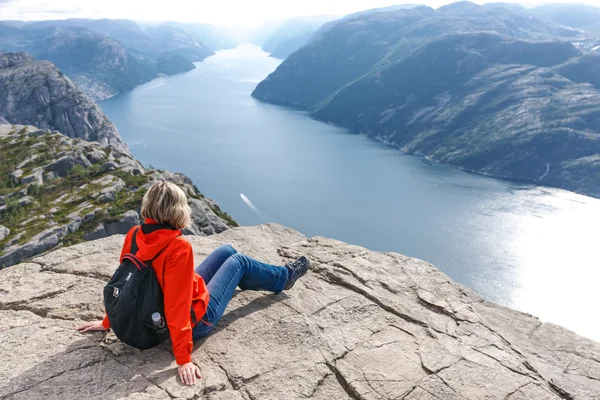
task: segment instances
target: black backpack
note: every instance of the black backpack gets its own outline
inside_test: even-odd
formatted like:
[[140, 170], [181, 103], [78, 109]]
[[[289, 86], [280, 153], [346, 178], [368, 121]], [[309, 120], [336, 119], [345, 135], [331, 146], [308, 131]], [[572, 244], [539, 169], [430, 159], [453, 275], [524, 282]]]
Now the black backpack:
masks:
[[[169, 333], [166, 323], [164, 308], [163, 293], [151, 264], [166, 248], [171, 241], [151, 260], [143, 261], [134, 256], [138, 249], [136, 242], [136, 236], [140, 228], [138, 227], [133, 234], [130, 252], [125, 255], [113, 276], [104, 289], [104, 304], [110, 325], [118, 339], [131, 346], [141, 350], [152, 348], [169, 339]], [[153, 323], [151, 315], [158, 311], [164, 320], [164, 328], [158, 328]]]

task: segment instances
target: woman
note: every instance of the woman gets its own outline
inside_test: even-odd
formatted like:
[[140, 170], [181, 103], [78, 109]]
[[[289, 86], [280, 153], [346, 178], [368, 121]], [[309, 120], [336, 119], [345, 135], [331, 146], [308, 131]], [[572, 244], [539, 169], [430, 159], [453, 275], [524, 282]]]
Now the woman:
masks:
[[[185, 193], [176, 185], [163, 180], [152, 185], [143, 198], [141, 214], [145, 221], [135, 238], [139, 248], [135, 256], [142, 260], [156, 259], [151, 263], [164, 295], [165, 317], [170, 334], [174, 356], [178, 365], [178, 374], [183, 384], [194, 385], [197, 378], [201, 378], [199, 368], [191, 362], [193, 342], [209, 334], [220, 319], [237, 286], [244, 290], [264, 290], [276, 293], [291, 289], [296, 281], [307, 272], [310, 264], [306, 256], [284, 266], [275, 266], [259, 262], [239, 253], [231, 245], [225, 245], [215, 250], [194, 271], [193, 251], [190, 243], [182, 237], [180, 231], [191, 223], [191, 213]], [[111, 327], [106, 316], [103, 321], [88, 322], [76, 328], [79, 332], [106, 331]], [[127, 235], [121, 253], [121, 258], [129, 252], [136, 227], [132, 228]]]

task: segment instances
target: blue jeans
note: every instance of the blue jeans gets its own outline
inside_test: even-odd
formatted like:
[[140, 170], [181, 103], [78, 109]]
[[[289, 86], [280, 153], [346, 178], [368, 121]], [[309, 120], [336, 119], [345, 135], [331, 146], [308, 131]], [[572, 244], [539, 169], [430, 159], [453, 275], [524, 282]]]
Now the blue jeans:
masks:
[[288, 272], [285, 267], [265, 264], [239, 253], [230, 245], [223, 245], [211, 253], [195, 270], [204, 280], [207, 285], [210, 297], [206, 313], [202, 320], [197, 323], [193, 330], [193, 340], [197, 340], [209, 334], [222, 316], [237, 286], [244, 290], [264, 290], [278, 293], [283, 290], [288, 278]]

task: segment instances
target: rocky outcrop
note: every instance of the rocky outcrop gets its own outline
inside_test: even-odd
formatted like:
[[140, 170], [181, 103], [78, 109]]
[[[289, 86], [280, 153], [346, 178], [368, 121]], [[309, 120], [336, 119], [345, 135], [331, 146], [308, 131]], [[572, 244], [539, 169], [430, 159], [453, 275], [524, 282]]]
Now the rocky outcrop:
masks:
[[185, 190], [189, 198], [193, 223], [185, 233], [192, 235], [208, 235], [221, 232], [236, 224], [229, 215], [221, 211], [216, 203], [199, 193], [189, 178], [183, 175], [144, 167], [127, 152], [120, 152], [112, 146], [65, 137], [58, 132], [43, 131], [31, 126], [0, 125], [0, 238], [0, 268], [10, 266], [61, 245], [102, 238], [110, 235], [127, 233], [130, 228], [140, 223], [140, 211], [142, 198], [147, 188], [156, 180], [163, 179], [176, 183]]
[[334, 399], [479, 400], [483, 399], [536, 400], [566, 399], [587, 400], [600, 398], [600, 345], [554, 325], [541, 323], [538, 319], [488, 302], [455, 283], [429, 263], [393, 253], [379, 253], [326, 238], [306, 238], [297, 232], [275, 225], [231, 229], [219, 235], [207, 237], [190, 236], [198, 263], [220, 244], [231, 243], [239, 250], [265, 261], [279, 265], [305, 253], [312, 259], [311, 271], [288, 292], [276, 295], [257, 292], [238, 292], [214, 332], [194, 347], [193, 360], [201, 369], [203, 378], [196, 387], [183, 387], [176, 377], [176, 363], [167, 345], [141, 353], [118, 342], [112, 334], [81, 335], [72, 328], [78, 323], [103, 316], [101, 290], [115, 269], [124, 236], [116, 236], [55, 251], [33, 261], [0, 271], [0, 398], [33, 399], [127, 398], [132, 399]]
[[12, 124], [33, 125], [39, 128], [57, 130], [66, 136], [88, 140], [97, 141], [105, 145], [111, 145], [123, 152], [128, 153], [127, 146], [120, 137], [114, 124], [110, 122], [97, 105], [91, 100], [68, 78], [51, 63], [47, 61], [34, 61], [30, 55], [22, 53], [0, 53], [0, 117]]

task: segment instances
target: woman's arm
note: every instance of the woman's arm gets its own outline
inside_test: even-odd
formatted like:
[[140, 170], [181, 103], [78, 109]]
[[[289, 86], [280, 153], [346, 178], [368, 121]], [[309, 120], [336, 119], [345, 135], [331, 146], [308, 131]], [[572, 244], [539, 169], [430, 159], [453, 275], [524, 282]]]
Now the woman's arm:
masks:
[[192, 327], [190, 321], [190, 314], [191, 310], [194, 272], [194, 267], [193, 254], [191, 246], [187, 241], [180, 239], [175, 239], [177, 246], [170, 254], [170, 257], [165, 262], [164, 280], [163, 284], [165, 315], [169, 330], [174, 354], [178, 365], [183, 365], [191, 362], [191, 355], [193, 347], [192, 334]]
[[103, 324], [103, 321], [99, 320], [100, 321], [95, 321], [87, 322], [83, 324], [76, 327], [76, 331], [77, 330], [82, 333], [93, 331], [105, 331], [109, 328], [105, 328]]

